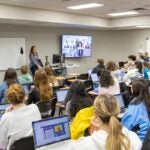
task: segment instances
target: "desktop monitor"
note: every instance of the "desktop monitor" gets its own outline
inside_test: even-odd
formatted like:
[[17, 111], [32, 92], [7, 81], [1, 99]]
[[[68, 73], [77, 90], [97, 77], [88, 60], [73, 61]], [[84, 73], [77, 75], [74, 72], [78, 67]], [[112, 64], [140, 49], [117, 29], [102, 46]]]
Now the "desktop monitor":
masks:
[[59, 117], [51, 118], [47, 119], [38, 121], [36, 121], [32, 123], [33, 131], [34, 142], [35, 148], [36, 148], [52, 144], [63, 141], [70, 139], [70, 130], [69, 125], [68, 116], [63, 116]]
[[65, 61], [65, 55], [64, 54], [60, 55], [62, 54], [53, 54], [53, 64], [62, 63], [66, 62]]

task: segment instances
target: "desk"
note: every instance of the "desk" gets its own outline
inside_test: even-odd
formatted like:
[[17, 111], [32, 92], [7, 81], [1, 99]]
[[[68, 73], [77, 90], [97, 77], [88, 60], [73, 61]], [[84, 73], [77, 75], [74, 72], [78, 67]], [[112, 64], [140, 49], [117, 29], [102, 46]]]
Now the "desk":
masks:
[[65, 80], [65, 78], [61, 76], [56, 77], [57, 80]]
[[87, 80], [74, 79], [70, 79], [70, 80], [67, 81], [71, 83], [72, 83], [78, 80], [79, 81], [83, 82]]

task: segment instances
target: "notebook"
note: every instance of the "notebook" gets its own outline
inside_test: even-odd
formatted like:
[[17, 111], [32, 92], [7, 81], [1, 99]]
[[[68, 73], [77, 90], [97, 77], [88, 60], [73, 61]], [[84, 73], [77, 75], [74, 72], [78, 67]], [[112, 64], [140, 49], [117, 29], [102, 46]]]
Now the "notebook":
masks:
[[32, 124], [33, 130], [33, 135], [35, 148], [43, 147], [59, 142], [64, 141], [68, 141], [70, 138], [70, 132], [68, 116], [61, 116], [59, 117], [51, 118], [43, 120], [33, 122]]
[[92, 82], [99, 82], [99, 79], [96, 73], [92, 73], [91, 76]]
[[62, 90], [57, 90], [56, 93], [57, 100], [59, 103], [63, 103], [64, 102], [68, 92], [68, 89], [60, 89]]
[[7, 108], [12, 104], [7, 104], [9, 103], [5, 104], [7, 103], [3, 104], [0, 104], [0, 120], [1, 118], [4, 113], [6, 109]]
[[115, 98], [117, 98], [115, 99], [119, 101], [121, 112], [123, 112], [127, 109], [126, 108], [124, 101], [123, 96], [122, 94], [116, 94], [118, 95], [114, 95]]

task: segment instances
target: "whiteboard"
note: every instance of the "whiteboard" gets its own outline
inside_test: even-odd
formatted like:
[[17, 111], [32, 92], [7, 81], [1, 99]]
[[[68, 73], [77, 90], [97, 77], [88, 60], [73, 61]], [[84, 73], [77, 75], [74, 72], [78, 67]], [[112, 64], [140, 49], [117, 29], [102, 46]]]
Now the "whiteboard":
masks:
[[[16, 69], [20, 68], [23, 65], [25, 65], [26, 61], [25, 43], [25, 39], [23, 38], [0, 38], [0, 70], [5, 70], [10, 67], [12, 67]], [[21, 54], [21, 53], [21, 48], [22, 46], [23, 54]]]

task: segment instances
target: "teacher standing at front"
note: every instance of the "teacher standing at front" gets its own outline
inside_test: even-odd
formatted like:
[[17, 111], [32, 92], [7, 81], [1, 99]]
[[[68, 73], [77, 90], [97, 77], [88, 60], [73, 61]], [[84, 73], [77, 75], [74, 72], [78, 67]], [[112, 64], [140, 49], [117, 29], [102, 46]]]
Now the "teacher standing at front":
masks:
[[37, 51], [37, 47], [36, 46], [32, 46], [30, 50], [29, 58], [30, 60], [30, 69], [32, 73], [33, 77], [36, 71], [37, 70], [43, 67], [43, 65], [40, 59], [39, 58]]

